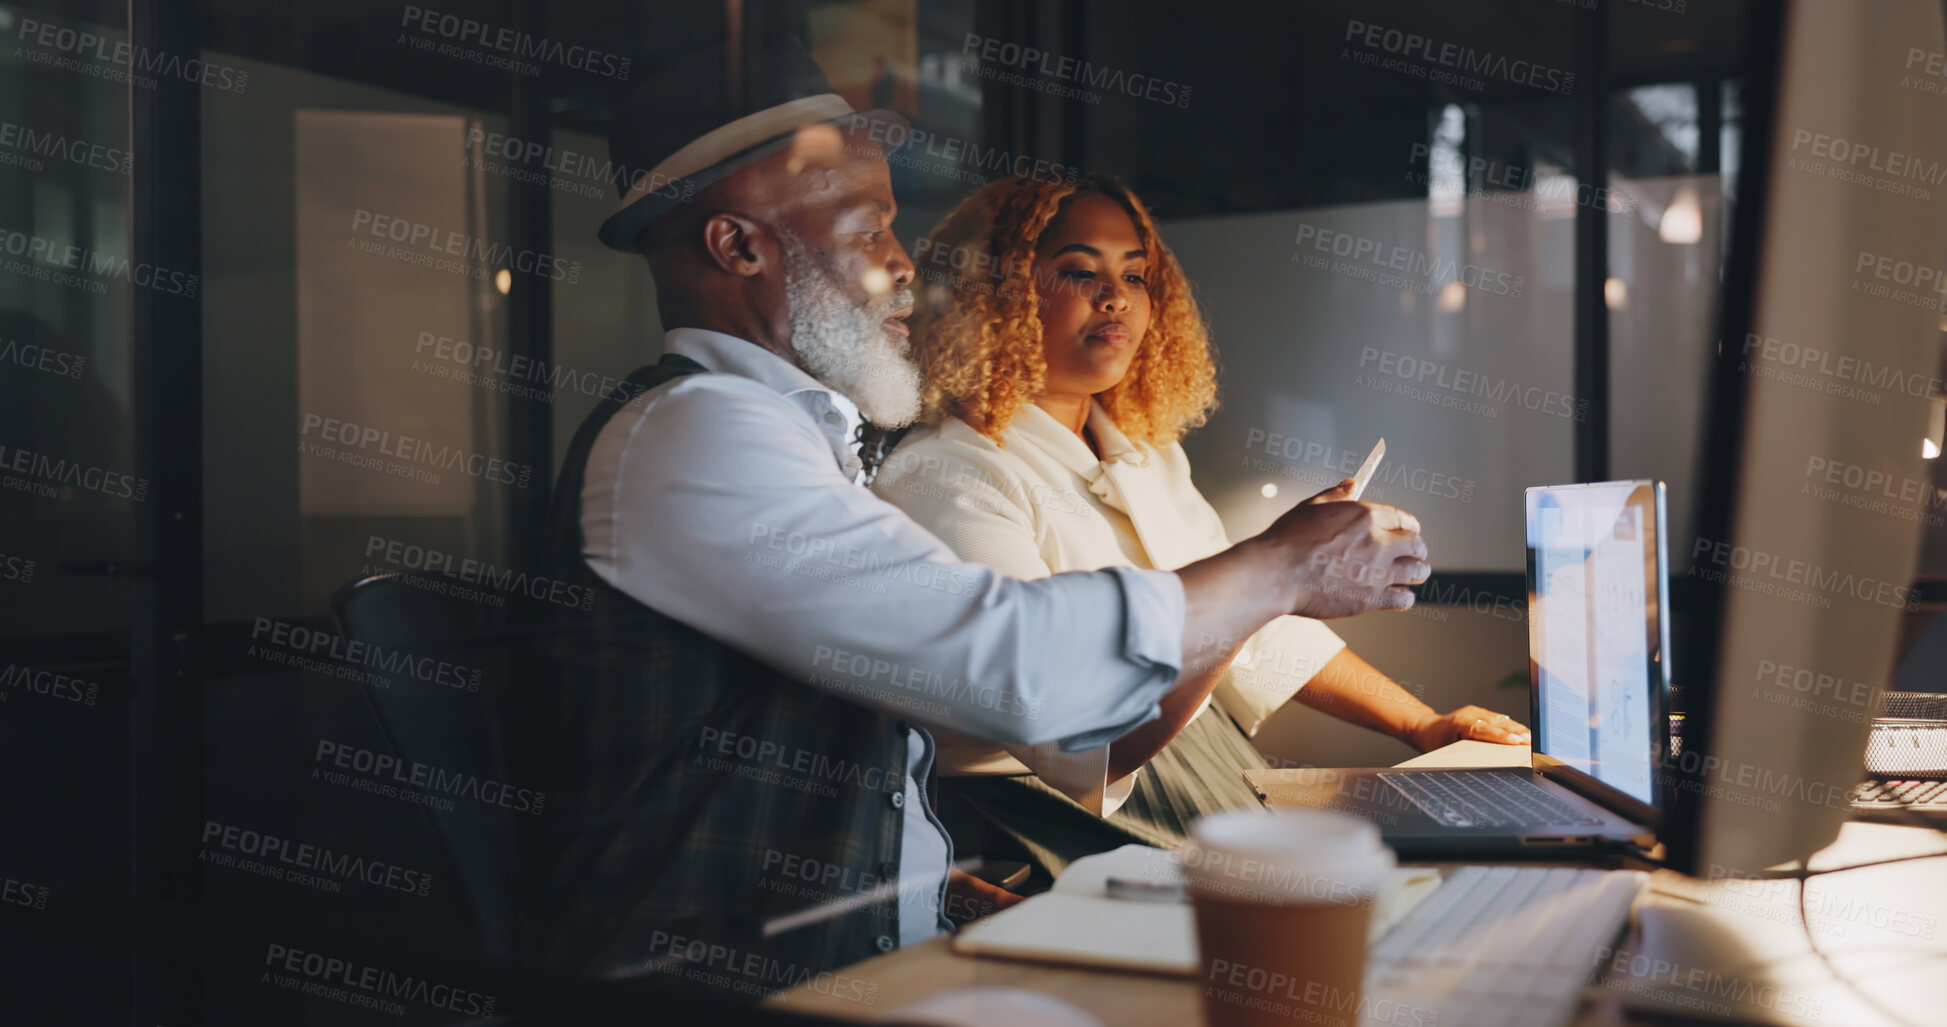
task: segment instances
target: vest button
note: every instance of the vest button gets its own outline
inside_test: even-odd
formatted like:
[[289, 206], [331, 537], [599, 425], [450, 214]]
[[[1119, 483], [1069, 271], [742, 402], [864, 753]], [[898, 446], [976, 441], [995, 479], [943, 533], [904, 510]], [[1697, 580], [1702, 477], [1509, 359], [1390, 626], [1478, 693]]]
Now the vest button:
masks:
[[903, 791], [891, 793], [889, 797], [890, 804], [895, 808], [903, 808], [906, 803], [906, 797]]
[[891, 952], [896, 946], [894, 939], [889, 935], [882, 934], [875, 939], [875, 944], [879, 951], [884, 952]]

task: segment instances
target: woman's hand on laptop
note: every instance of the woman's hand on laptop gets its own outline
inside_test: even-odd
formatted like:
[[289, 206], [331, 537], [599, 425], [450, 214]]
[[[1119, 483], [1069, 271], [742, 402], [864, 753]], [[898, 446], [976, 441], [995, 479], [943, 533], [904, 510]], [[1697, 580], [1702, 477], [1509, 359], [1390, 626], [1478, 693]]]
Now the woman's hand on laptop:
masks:
[[1470, 740], [1511, 745], [1531, 744], [1531, 734], [1529, 728], [1508, 716], [1478, 706], [1468, 705], [1445, 714], [1430, 713], [1411, 728], [1402, 739], [1424, 753], [1457, 741]]
[[1250, 541], [1270, 547], [1290, 568], [1296, 579], [1297, 601], [1290, 613], [1319, 619], [1350, 616], [1378, 610], [1406, 610], [1416, 599], [1408, 586], [1424, 582], [1431, 572], [1418, 520], [1409, 513], [1384, 504], [1340, 500], [1350, 486], [1343, 482], [1291, 508], [1261, 535]]

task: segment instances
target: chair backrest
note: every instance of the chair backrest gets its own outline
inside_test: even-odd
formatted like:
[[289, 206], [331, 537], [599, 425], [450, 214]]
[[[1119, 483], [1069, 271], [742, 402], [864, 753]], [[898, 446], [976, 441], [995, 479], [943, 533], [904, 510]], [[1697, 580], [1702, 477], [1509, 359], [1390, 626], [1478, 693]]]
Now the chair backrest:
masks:
[[[533, 617], [516, 597], [447, 575], [427, 573], [386, 573], [361, 578], [340, 588], [330, 604], [339, 630], [350, 640], [372, 646], [381, 654], [406, 653], [423, 672], [385, 687], [364, 686], [361, 690], [396, 756], [451, 774], [467, 774], [516, 788], [508, 739], [508, 698], [520, 676], [534, 671], [527, 628]], [[472, 798], [454, 798], [451, 810], [420, 806], [462, 880], [484, 955], [512, 956], [517, 939], [520, 899], [514, 812], [503, 806]]]

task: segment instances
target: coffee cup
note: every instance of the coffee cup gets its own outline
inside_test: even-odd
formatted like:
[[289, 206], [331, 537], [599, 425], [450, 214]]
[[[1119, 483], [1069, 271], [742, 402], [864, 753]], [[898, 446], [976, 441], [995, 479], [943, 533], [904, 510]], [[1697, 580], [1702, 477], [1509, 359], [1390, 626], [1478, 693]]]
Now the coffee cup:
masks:
[[1189, 844], [1178, 854], [1197, 928], [1208, 1027], [1261, 1027], [1309, 1024], [1321, 1027], [1356, 1027], [1361, 1018], [1368, 931], [1374, 900], [1397, 861], [1370, 821], [1322, 810], [1229, 811], [1202, 818], [1193, 825]]

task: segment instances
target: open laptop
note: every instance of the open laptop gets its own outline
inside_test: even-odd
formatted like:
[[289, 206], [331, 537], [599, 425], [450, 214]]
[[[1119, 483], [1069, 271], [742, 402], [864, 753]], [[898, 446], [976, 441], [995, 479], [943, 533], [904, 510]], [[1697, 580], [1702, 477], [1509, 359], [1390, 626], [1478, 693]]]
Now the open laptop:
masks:
[[1333, 808], [1369, 819], [1401, 856], [1500, 855], [1579, 851], [1610, 844], [1651, 845], [1661, 821], [1663, 777], [1656, 773], [1668, 745], [1668, 608], [1665, 489], [1658, 481], [1627, 481], [1527, 489], [1526, 496], [1531, 766], [1472, 770], [1386, 768], [1253, 772], [1246, 775], [1267, 805]]

